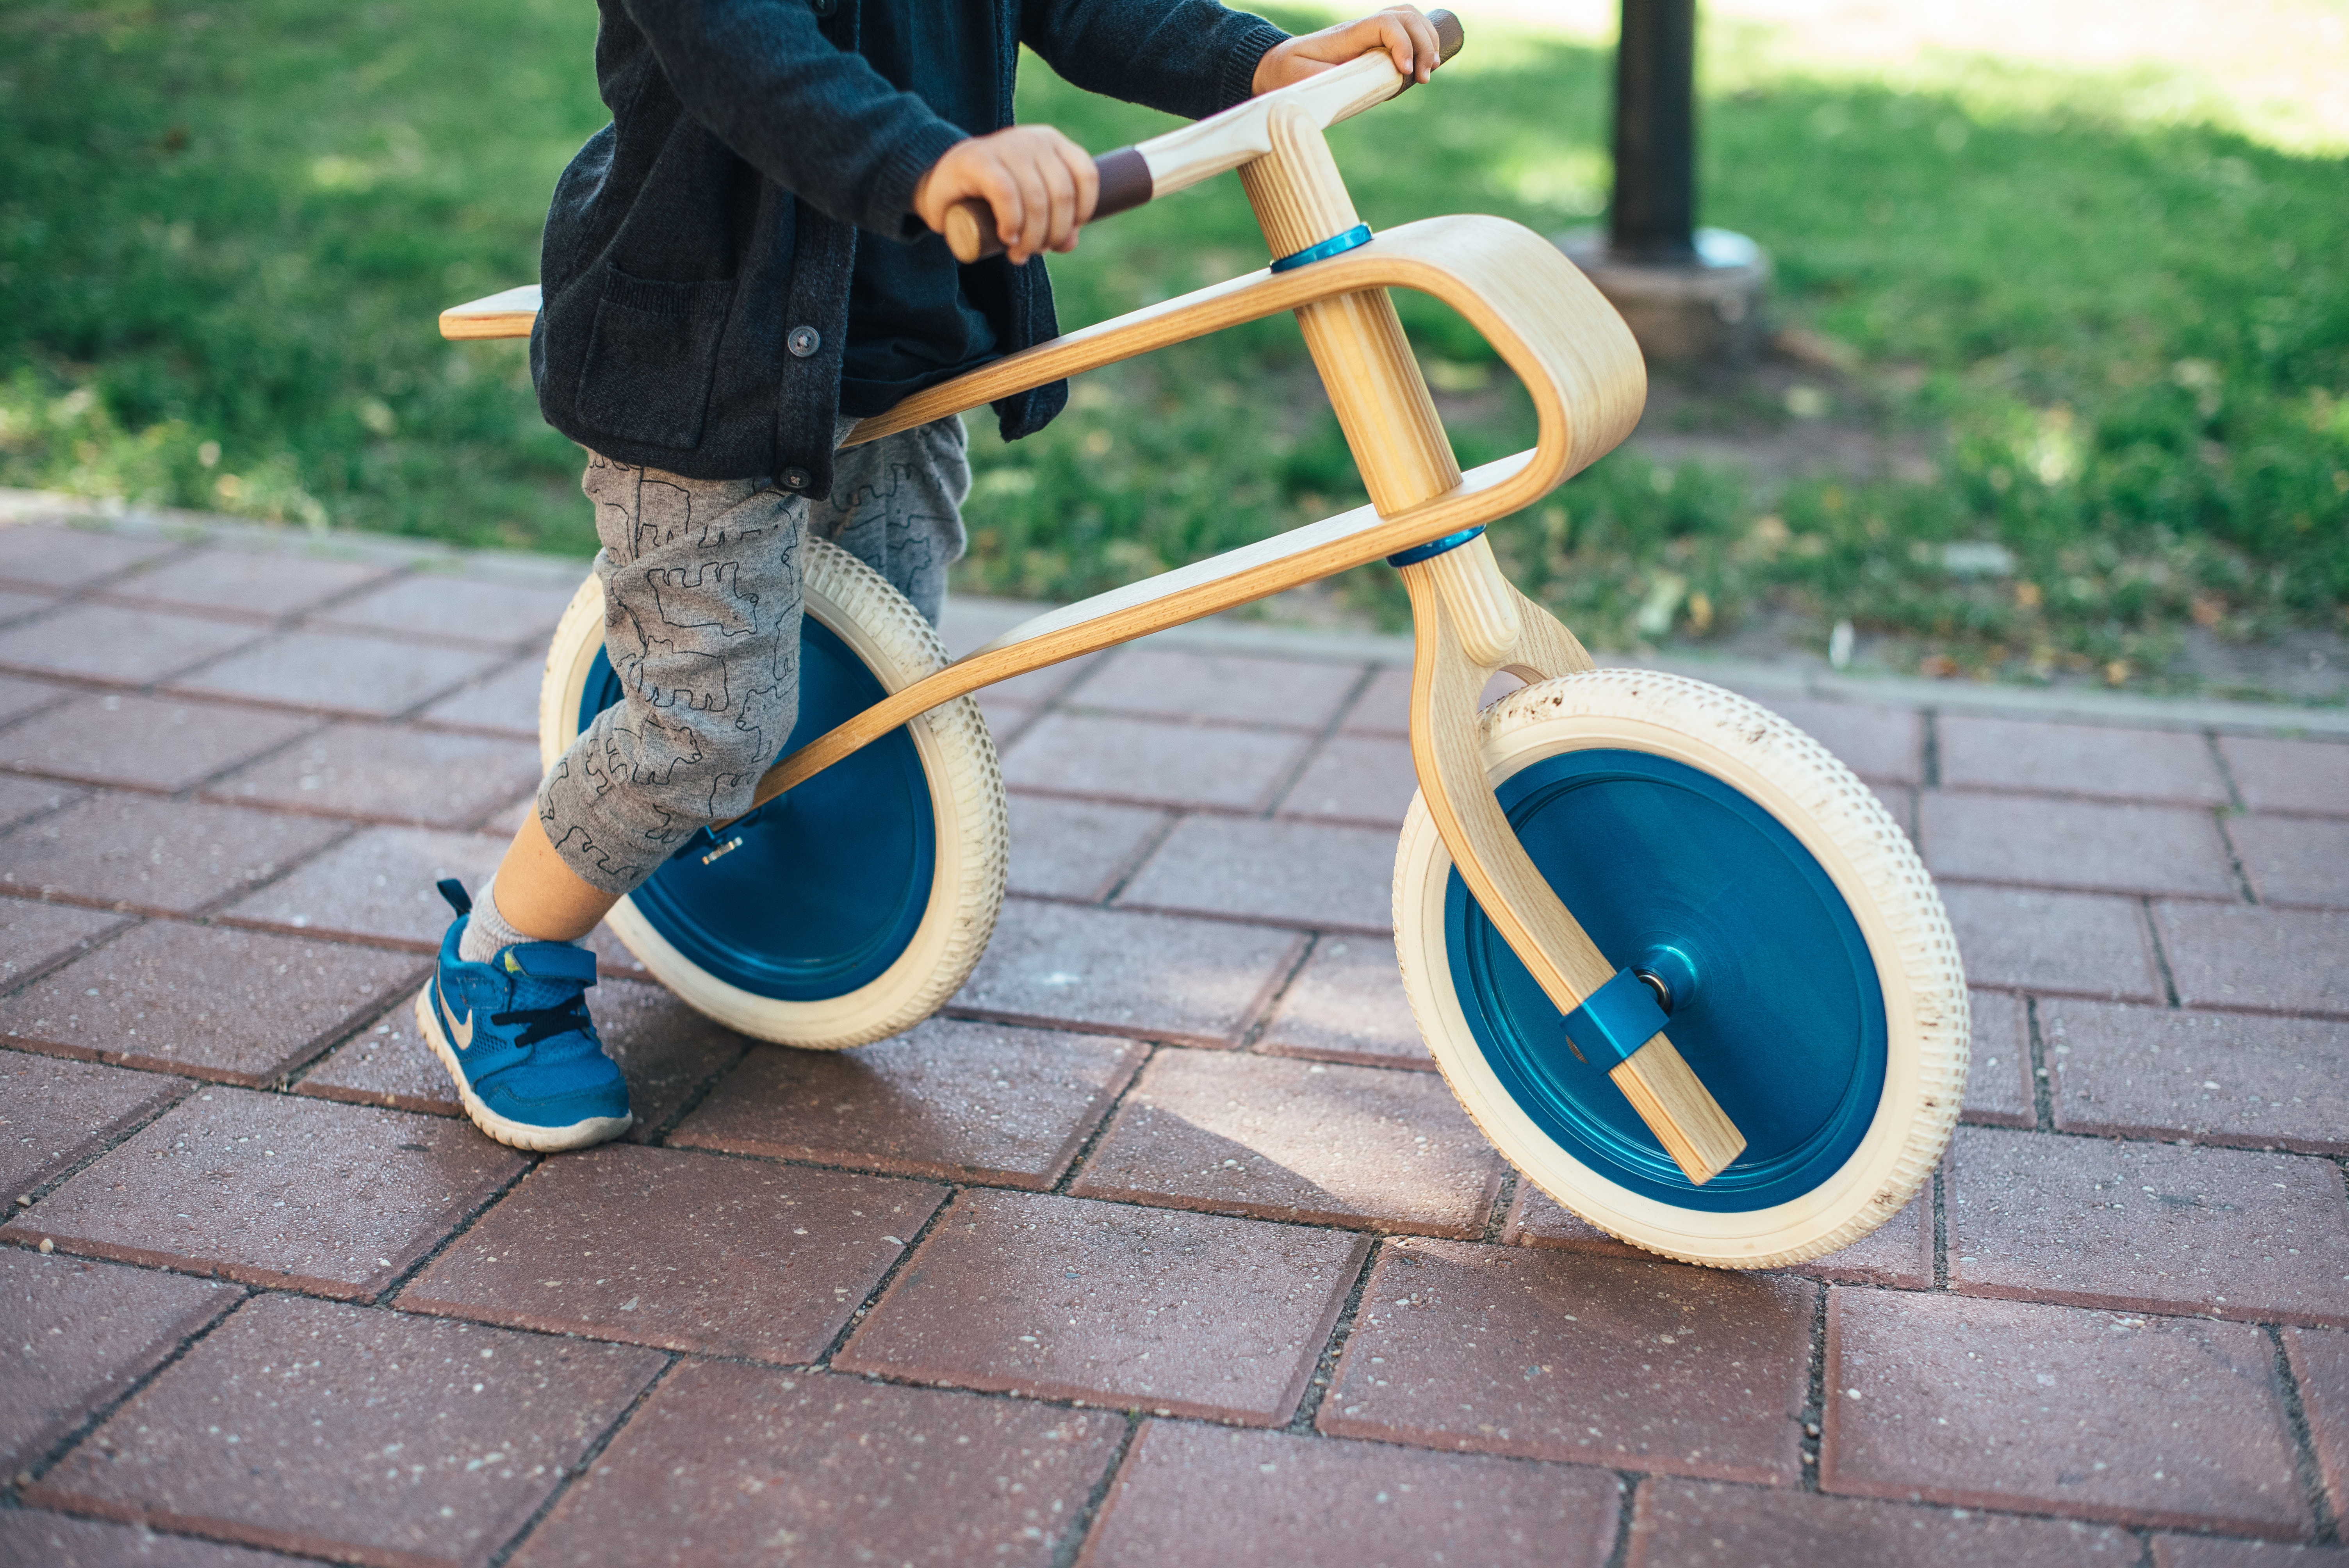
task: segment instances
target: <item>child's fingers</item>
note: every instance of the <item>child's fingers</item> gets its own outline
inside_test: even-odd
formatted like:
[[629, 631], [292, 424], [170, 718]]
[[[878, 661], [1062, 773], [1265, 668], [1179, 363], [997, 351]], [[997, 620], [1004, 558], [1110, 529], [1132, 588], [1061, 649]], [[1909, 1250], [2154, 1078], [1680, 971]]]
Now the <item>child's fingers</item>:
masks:
[[1411, 65], [1399, 65], [1398, 69], [1413, 76], [1417, 81], [1423, 83], [1430, 80], [1434, 70], [1442, 62], [1441, 40], [1433, 23], [1415, 8], [1404, 8], [1399, 12], [1392, 13], [1406, 33], [1411, 42], [1413, 60]]
[[1010, 257], [1015, 264], [1022, 264], [1044, 248], [1050, 237], [1052, 220], [1052, 196], [1041, 166], [1032, 159], [1018, 159], [1013, 161], [1013, 172], [1022, 205], [1017, 242], [1009, 245]]

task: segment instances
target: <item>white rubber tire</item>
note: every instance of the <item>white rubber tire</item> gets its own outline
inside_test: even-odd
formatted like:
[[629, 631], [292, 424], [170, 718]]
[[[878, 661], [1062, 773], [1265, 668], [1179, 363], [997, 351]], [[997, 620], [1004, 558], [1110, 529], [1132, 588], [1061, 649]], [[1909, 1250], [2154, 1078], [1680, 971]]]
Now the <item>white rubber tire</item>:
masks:
[[[625, 897], [605, 922], [629, 952], [681, 1000], [714, 1020], [759, 1039], [806, 1048], [836, 1050], [898, 1035], [930, 1016], [961, 986], [987, 946], [1000, 909], [1008, 866], [1008, 810], [998, 756], [976, 701], [965, 696], [936, 708], [907, 725], [925, 770], [936, 827], [935, 872], [929, 903], [909, 945], [885, 972], [853, 992], [819, 1001], [789, 1001], [762, 996], [711, 975], [674, 948]], [[943, 667], [950, 658], [936, 633], [904, 596], [864, 563], [826, 541], [811, 539], [804, 544], [805, 613], [842, 639], [892, 693]], [[599, 582], [591, 575], [572, 601], [554, 634], [542, 686], [539, 722], [543, 765], [551, 767], [576, 737], [582, 693], [604, 638], [605, 607]]]
[[1479, 719], [1486, 769], [1495, 787], [1536, 761], [1572, 750], [1610, 747], [1669, 758], [1717, 778], [1764, 808], [1816, 858], [1855, 915], [1876, 966], [1886, 1010], [1889, 1061], [1879, 1108], [1857, 1148], [1838, 1171], [1802, 1197], [1756, 1212], [1716, 1212], [1674, 1205], [1627, 1188], [1573, 1157], [1517, 1106], [1475, 1044], [1450, 972], [1444, 905], [1453, 862], [1422, 800], [1414, 797], [1399, 844], [1393, 894], [1399, 965], [1416, 1023], [1468, 1114], [1526, 1179], [1582, 1219], [1627, 1242], [1682, 1261], [1717, 1267], [1764, 1268], [1806, 1260], [1850, 1244], [1900, 1212], [1926, 1182], [1944, 1149], [1962, 1100], [1970, 1042], [1967, 996], [1959, 954], [1938, 894], [1909, 841], [1873, 793], [1824, 748], [1784, 719], [1733, 694], [1692, 679], [1645, 671], [1606, 668], [1526, 686], [1495, 702]]

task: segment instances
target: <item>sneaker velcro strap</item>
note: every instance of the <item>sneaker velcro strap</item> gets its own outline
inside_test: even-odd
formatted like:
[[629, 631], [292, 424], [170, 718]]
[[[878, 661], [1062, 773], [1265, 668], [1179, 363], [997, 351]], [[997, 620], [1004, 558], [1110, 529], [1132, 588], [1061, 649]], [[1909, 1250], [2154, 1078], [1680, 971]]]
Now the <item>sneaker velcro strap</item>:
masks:
[[509, 971], [543, 979], [575, 982], [591, 986], [596, 984], [596, 957], [592, 951], [567, 944], [554, 943], [533, 943], [506, 948], [502, 963]]

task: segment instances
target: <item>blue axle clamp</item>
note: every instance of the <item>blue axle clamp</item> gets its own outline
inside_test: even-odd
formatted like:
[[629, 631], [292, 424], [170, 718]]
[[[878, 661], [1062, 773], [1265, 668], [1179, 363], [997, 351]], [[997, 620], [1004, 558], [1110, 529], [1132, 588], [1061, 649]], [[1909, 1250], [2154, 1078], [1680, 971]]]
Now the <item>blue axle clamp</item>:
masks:
[[1650, 987], [1629, 968], [1622, 969], [1561, 1021], [1570, 1047], [1578, 1059], [1598, 1064], [1605, 1071], [1631, 1056], [1668, 1026], [1668, 1018]]

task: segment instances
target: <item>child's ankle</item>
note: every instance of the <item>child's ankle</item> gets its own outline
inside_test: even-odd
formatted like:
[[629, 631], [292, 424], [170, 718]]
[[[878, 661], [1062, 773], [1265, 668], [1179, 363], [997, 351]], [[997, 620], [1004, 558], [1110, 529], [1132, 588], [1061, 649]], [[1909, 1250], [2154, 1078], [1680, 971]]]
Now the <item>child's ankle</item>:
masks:
[[499, 911], [494, 896], [497, 878], [493, 875], [475, 898], [467, 927], [460, 940], [459, 961], [471, 964], [488, 963], [502, 948], [539, 941], [511, 925]]

